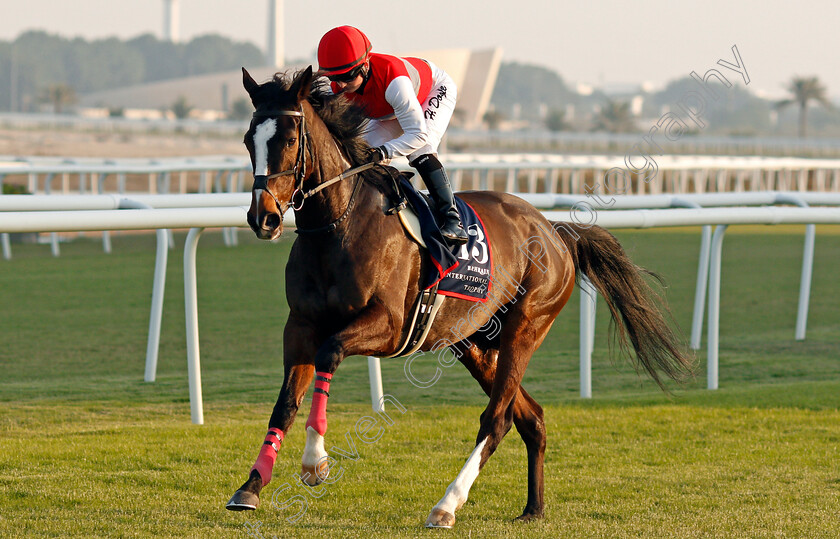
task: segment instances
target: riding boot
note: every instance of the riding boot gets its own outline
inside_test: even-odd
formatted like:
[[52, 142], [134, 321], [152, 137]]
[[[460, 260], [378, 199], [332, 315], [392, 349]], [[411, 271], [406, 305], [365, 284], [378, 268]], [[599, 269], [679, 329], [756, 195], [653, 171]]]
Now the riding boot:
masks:
[[429, 191], [434, 204], [433, 208], [442, 235], [450, 244], [459, 245], [467, 242], [469, 238], [461, 223], [455, 203], [455, 199], [445, 170], [434, 154], [425, 154], [410, 164], [418, 171]]

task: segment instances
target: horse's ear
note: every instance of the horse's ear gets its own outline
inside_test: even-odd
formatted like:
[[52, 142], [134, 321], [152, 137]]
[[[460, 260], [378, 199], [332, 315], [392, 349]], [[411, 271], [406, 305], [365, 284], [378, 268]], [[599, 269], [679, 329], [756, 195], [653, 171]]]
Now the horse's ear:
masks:
[[292, 93], [297, 96], [297, 102], [299, 103], [308, 97], [311, 90], [313, 75], [313, 70], [311, 65], [310, 65], [296, 76], [292, 84], [291, 89]]
[[251, 97], [253, 102], [254, 92], [258, 89], [259, 85], [252, 77], [244, 67], [242, 67], [243, 81], [243, 85], [245, 89]]
[[402, 171], [400, 174], [408, 181], [412, 180], [411, 179], [415, 174], [414, 172], [406, 171]]

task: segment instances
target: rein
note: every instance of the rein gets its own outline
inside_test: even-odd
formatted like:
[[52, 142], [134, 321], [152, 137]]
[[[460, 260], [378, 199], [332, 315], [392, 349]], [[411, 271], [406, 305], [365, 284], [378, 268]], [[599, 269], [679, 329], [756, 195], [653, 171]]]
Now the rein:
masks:
[[355, 203], [355, 198], [359, 190], [361, 183], [361, 176], [356, 181], [351, 197], [345, 210], [339, 218], [324, 226], [312, 229], [303, 229], [299, 227], [295, 228], [295, 233], [300, 235], [315, 234], [328, 233], [336, 230], [338, 226], [349, 214]]
[[[305, 199], [310, 197], [322, 190], [337, 182], [356, 175], [362, 172], [370, 169], [374, 167], [377, 163], [368, 163], [347, 170], [336, 176], [320, 184], [309, 191], [303, 192], [299, 189], [296, 189], [292, 196], [293, 209], [298, 210], [301, 208]], [[293, 203], [297, 194], [300, 194], [300, 204], [299, 206]]]

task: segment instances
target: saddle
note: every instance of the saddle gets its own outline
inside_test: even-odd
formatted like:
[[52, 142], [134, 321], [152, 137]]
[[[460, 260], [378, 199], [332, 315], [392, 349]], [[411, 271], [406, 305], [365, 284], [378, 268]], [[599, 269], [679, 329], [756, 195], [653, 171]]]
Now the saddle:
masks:
[[[446, 297], [437, 293], [438, 287], [435, 282], [430, 288], [422, 286], [415, 302], [408, 331], [405, 340], [395, 353], [385, 357], [390, 358], [410, 355], [417, 351], [425, 341], [437, 314]], [[399, 219], [408, 236], [425, 250], [428, 250], [417, 211], [406, 196], [404, 183], [409, 185], [408, 180], [415, 174], [411, 172], [401, 172], [389, 165], [384, 167], [391, 181], [391, 192], [386, 194], [389, 205], [385, 211], [385, 215], [396, 215]]]
[[[445, 254], [436, 252], [441, 248], [448, 250], [447, 244], [440, 233], [431, 211], [432, 202], [429, 196], [419, 191], [410, 183], [410, 179], [414, 176], [414, 172], [404, 172], [387, 165], [380, 165], [379, 169], [385, 172], [386, 180], [378, 182], [380, 190], [385, 196], [388, 205], [384, 211], [385, 215], [397, 215], [407, 234], [411, 239], [424, 248], [432, 251], [430, 255], [439, 260], [443, 258], [448, 264], [447, 268], [454, 264], [454, 258], [450, 260], [446, 258]], [[425, 238], [431, 238], [432, 242], [441, 246], [429, 246]], [[428, 287], [428, 283], [422, 287]]]
[[422, 256], [430, 258], [431, 263], [419, 280], [420, 291], [415, 306], [411, 324], [405, 343], [395, 355], [408, 355], [420, 348], [446, 295], [469, 301], [486, 302], [491, 284], [492, 260], [489, 242], [480, 218], [466, 202], [456, 197], [456, 205], [470, 237], [468, 244], [451, 247], [442, 236], [427, 196], [417, 190], [408, 180], [414, 174], [400, 173], [394, 169], [392, 174], [393, 192], [386, 193], [392, 204], [386, 212], [397, 216], [408, 237], [422, 247]]
[[416, 213], [410, 208], [405, 208], [397, 213], [398, 216], [404, 229], [410, 238], [424, 248], [426, 248], [426, 243], [422, 236], [420, 222]]

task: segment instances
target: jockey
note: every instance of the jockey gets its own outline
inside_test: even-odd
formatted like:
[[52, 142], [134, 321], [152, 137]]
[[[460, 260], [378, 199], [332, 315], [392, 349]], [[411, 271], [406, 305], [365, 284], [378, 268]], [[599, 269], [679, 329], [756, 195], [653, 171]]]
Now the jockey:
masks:
[[364, 139], [372, 146], [370, 161], [377, 162], [407, 155], [410, 165], [418, 171], [429, 190], [443, 237], [452, 244], [467, 243], [468, 237], [462, 226], [448, 177], [436, 154], [438, 147], [451, 118], [456, 102], [457, 88], [448, 74], [430, 62], [416, 58], [403, 58], [371, 52], [371, 45], [364, 33], [352, 26], [341, 26], [331, 30], [322, 37], [318, 49], [319, 74], [329, 77], [332, 93], [343, 94], [363, 107], [370, 119], [363, 132]]

